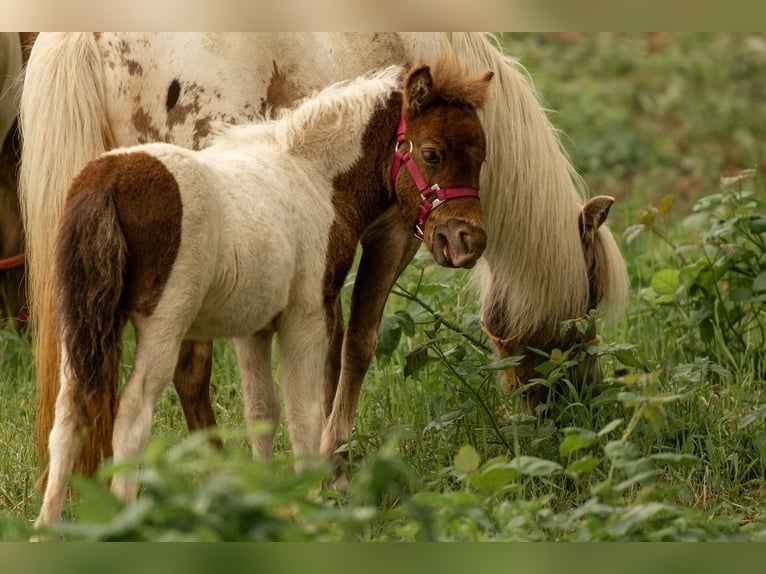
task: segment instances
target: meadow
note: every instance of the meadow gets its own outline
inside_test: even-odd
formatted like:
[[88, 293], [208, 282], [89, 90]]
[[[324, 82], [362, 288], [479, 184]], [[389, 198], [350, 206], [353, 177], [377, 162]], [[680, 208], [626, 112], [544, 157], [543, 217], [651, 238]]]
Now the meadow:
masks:
[[[766, 109], [761, 104], [766, 76], [766, 36], [755, 34], [502, 34], [503, 46], [527, 67], [563, 143], [593, 195], [606, 193], [618, 199], [608, 219], [625, 257], [631, 284], [629, 310], [613, 323], [596, 316], [601, 343], [553, 351], [540, 369], [540, 381], [557, 389], [549, 402], [531, 413], [520, 390], [504, 387], [489, 343], [480, 330], [478, 297], [469, 272], [442, 270], [422, 250], [402, 276], [388, 302], [375, 359], [366, 377], [349, 452], [351, 485], [346, 496], [318, 489], [328, 468], [293, 473], [284, 428], [278, 428], [274, 461], [253, 461], [244, 438], [238, 373], [230, 342], [216, 341], [212, 395], [224, 448], [210, 448], [207, 434], [187, 434], [176, 394], [167, 392], [157, 408], [153, 439], [142, 456], [143, 484], [139, 504], [124, 508], [109, 495], [102, 480], [120, 469], [106, 467], [99, 480], [72, 480], [78, 495], [52, 533], [70, 540], [513, 541], [652, 541], [766, 540], [766, 190], [759, 164], [766, 161]], [[26, 540], [41, 500], [34, 486], [39, 470], [34, 443], [34, 378], [30, 337], [3, 326], [0, 341], [0, 540]], [[604, 382], [598, 389], [570, 384], [567, 369], [593, 354], [599, 357]], [[123, 360], [124, 375], [130, 366], [130, 352]]]

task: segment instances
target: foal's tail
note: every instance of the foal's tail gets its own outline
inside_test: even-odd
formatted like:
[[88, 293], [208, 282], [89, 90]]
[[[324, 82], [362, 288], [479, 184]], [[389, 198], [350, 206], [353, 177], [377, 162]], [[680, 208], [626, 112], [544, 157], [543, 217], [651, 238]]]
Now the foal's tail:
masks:
[[122, 332], [126, 319], [126, 313], [120, 310], [126, 267], [127, 246], [117, 215], [113, 194], [109, 191], [89, 190], [71, 197], [63, 215], [55, 247], [55, 264], [60, 314], [59, 322], [64, 358], [63, 367], [71, 382], [73, 401], [88, 429], [76, 471], [91, 476], [100, 462], [111, 456], [111, 446], [122, 343]]
[[20, 126], [23, 139], [19, 193], [25, 228], [29, 275], [28, 279], [30, 316], [36, 348], [37, 401], [36, 428], [38, 451], [41, 462], [45, 460], [59, 382], [60, 344], [56, 322], [58, 306], [54, 289], [53, 241], [71, 179], [85, 164], [107, 150], [111, 138], [105, 112], [104, 67], [95, 36], [90, 33], [42, 33], [35, 41], [26, 70], [20, 108]]

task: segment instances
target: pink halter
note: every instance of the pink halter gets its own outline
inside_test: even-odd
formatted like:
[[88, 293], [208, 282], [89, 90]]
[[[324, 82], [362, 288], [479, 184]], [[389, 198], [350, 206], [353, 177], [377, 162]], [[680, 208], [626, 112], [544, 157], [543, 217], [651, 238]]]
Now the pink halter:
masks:
[[[411, 155], [413, 147], [409, 140], [409, 150], [403, 153], [399, 151], [401, 144], [407, 141], [405, 137], [405, 119], [401, 117], [397, 131], [397, 141], [391, 175], [392, 183], [395, 189], [397, 179], [402, 163], [405, 164], [419, 190], [422, 201], [418, 209], [418, 213], [414, 228], [415, 236], [422, 240], [424, 239], [424, 228], [426, 220], [431, 211], [447, 200], [463, 197], [472, 197], [479, 198], [479, 190], [471, 187], [441, 188], [437, 183], [429, 186], [413, 161]], [[432, 202], [427, 199], [432, 193], [436, 193], [437, 198]]]

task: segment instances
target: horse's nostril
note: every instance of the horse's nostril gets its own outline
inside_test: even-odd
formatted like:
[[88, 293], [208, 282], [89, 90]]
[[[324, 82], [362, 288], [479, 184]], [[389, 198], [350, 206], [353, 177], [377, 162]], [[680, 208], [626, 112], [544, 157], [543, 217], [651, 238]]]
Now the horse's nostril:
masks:
[[466, 231], [461, 231], [458, 235], [458, 239], [464, 251], [468, 253], [472, 252], [472, 246], [471, 235]]

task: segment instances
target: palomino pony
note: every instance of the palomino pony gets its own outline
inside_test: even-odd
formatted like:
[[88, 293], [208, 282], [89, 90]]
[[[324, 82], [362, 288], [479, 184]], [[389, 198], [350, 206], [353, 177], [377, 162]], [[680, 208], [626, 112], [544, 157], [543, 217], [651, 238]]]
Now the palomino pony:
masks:
[[26, 34], [1, 32], [0, 37], [0, 319], [8, 317], [13, 320], [17, 329], [24, 323], [26, 312], [26, 298], [24, 280], [25, 275], [23, 245], [23, 228], [17, 192], [17, 171], [20, 158], [20, 144], [17, 127], [17, 116], [18, 102], [21, 91], [22, 66], [28, 55], [25, 44], [29, 39]]
[[[30, 260], [30, 295], [36, 332], [38, 391], [37, 434], [41, 458], [45, 455], [59, 379], [57, 300], [52, 271], [53, 244], [50, 232], [59, 222], [68, 183], [83, 165], [110, 147], [162, 140], [197, 149], [208, 145], [215, 121], [243, 122], [269, 110], [288, 107], [311, 91], [388, 64], [415, 62], [446, 52], [465, 64], [472, 74], [491, 68], [496, 74], [487, 104], [479, 113], [487, 134], [487, 160], [481, 176], [482, 202], [488, 244], [478, 267], [484, 324], [494, 337], [544, 349], [565, 348], [572, 341], [560, 338], [559, 322], [584, 316], [593, 304], [591, 293], [599, 293], [602, 306], [617, 311], [626, 298], [627, 284], [624, 262], [608, 227], [601, 226], [595, 236], [598, 276], [589, 277], [578, 226], [584, 196], [581, 185], [520, 64], [501, 52], [490, 37], [478, 33], [288, 34], [41, 34], [27, 68], [21, 111], [23, 136], [22, 195]], [[347, 328], [339, 320], [333, 332], [325, 378], [324, 409], [336, 434], [325, 434], [324, 451], [333, 451], [348, 440], [362, 381], [373, 354], [384, 304], [391, 287], [419, 246], [407, 226], [398, 225], [397, 218], [383, 217], [365, 230]], [[211, 346], [205, 343], [184, 344], [174, 378], [191, 429], [214, 423], [208, 396]], [[92, 471], [99, 457], [86, 445], [80, 471]], [[458, 256], [442, 249], [437, 262], [453, 266]], [[530, 352], [522, 366], [535, 360]]]
[[[290, 440], [299, 464], [319, 453], [322, 425], [321, 382], [339, 294], [363, 230], [385, 213], [414, 228], [431, 250], [454, 249], [435, 240], [440, 226], [457, 224], [480, 256], [485, 241], [478, 195], [480, 169], [486, 154], [485, 136], [475, 110], [483, 105], [492, 73], [464, 80], [456, 66], [443, 60], [432, 67], [421, 65], [410, 71], [401, 90], [402, 69], [396, 65], [380, 73], [330, 87], [274, 121], [228, 128], [208, 147], [197, 152], [172, 144], [156, 143], [115, 150], [86, 165], [71, 185], [57, 237], [56, 269], [61, 307], [62, 379], [50, 441], [49, 476], [38, 524], [46, 524], [60, 515], [69, 476], [86, 432], [96, 432], [107, 450], [115, 408], [123, 327], [128, 318], [135, 326], [137, 346], [133, 370], [119, 398], [111, 439], [116, 462], [137, 454], [149, 437], [155, 402], [173, 375], [182, 341], [234, 337], [243, 388], [246, 421], [267, 420], [277, 425], [280, 410], [271, 370], [272, 336], [278, 337], [283, 398]], [[113, 477], [112, 490], [125, 501], [136, 498], [135, 478], [128, 473]], [[251, 434], [253, 451], [267, 458], [272, 452], [273, 432]], [[434, 210], [437, 197], [446, 204]]]

